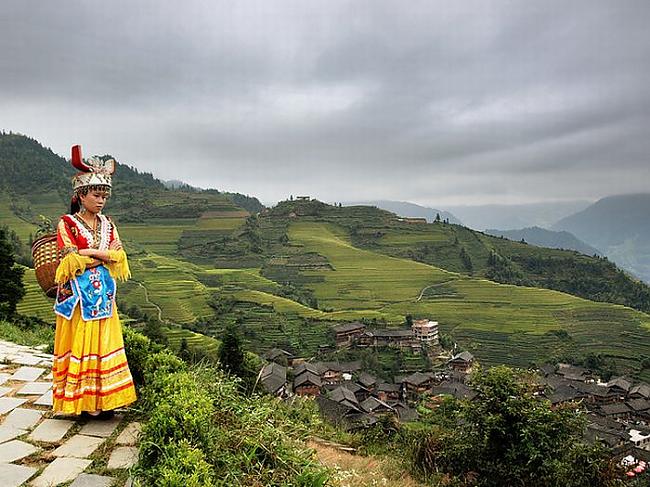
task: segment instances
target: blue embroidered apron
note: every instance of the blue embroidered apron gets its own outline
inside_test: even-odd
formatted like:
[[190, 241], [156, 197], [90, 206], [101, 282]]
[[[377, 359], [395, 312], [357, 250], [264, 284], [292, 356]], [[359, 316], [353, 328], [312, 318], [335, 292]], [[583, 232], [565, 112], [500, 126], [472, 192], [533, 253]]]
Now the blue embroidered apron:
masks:
[[76, 306], [80, 301], [82, 319], [86, 321], [108, 318], [113, 315], [114, 300], [116, 291], [116, 284], [106, 267], [101, 265], [88, 269], [80, 275], [66, 283], [59, 286], [54, 308], [56, 314], [70, 320]]

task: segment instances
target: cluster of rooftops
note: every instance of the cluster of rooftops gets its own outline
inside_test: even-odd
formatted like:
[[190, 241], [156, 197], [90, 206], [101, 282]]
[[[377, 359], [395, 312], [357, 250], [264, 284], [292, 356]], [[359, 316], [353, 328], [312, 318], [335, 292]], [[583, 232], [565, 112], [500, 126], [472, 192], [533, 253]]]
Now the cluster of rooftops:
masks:
[[259, 382], [267, 392], [285, 398], [295, 395], [315, 397], [323, 415], [334, 423], [343, 424], [349, 429], [371, 425], [383, 415], [392, 415], [401, 421], [409, 421], [417, 419], [417, 411], [408, 405], [416, 402], [421, 394], [432, 391], [438, 394], [450, 394], [460, 398], [471, 398], [475, 393], [463, 383], [464, 377], [469, 372], [475, 358], [468, 352], [459, 353], [448, 361], [448, 369], [442, 372], [415, 372], [409, 375], [397, 376], [390, 382], [384, 381], [363, 370], [361, 361], [343, 362], [310, 362], [294, 360], [288, 352], [274, 348], [264, 356], [270, 362], [261, 369]]
[[547, 365], [540, 367], [540, 383], [544, 396], [550, 400], [554, 407], [558, 407], [562, 404], [579, 402], [586, 409], [588, 422], [586, 432], [587, 439], [604, 443], [621, 456], [633, 453], [635, 457], [650, 462], [650, 384], [634, 382], [626, 377], [614, 377], [606, 382], [601, 381], [597, 374], [585, 368], [567, 364]]
[[[474, 363], [473, 355], [466, 351], [454, 355], [448, 362], [445, 370], [433, 372], [418, 372], [394, 377], [392, 382], [385, 381], [362, 369], [361, 362], [311, 362], [296, 360], [286, 351], [273, 349], [264, 356], [270, 361], [260, 372], [260, 384], [267, 392], [285, 398], [293, 396], [311, 396], [315, 398], [323, 416], [332, 422], [351, 430], [371, 426], [383, 416], [390, 415], [401, 421], [413, 421], [419, 417], [413, 405], [426, 396], [430, 407], [435, 407], [441, 397], [452, 396], [458, 399], [472, 400], [477, 394], [466, 381]], [[578, 403], [588, 414], [587, 440], [601, 441], [622, 455], [633, 452], [636, 458], [650, 457], [650, 384], [636, 383], [624, 377], [616, 377], [603, 383], [598, 376], [588, 369], [567, 364], [546, 364], [538, 369], [539, 396], [548, 399], [554, 408], [569, 403]]]

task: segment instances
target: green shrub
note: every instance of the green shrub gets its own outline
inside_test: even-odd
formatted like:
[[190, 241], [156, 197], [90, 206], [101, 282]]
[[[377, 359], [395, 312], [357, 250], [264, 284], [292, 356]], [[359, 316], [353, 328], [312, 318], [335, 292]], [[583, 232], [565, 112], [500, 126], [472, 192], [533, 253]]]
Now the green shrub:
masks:
[[300, 440], [324, 427], [313, 404], [305, 400], [297, 400], [291, 405], [286, 405], [276, 398], [243, 395], [241, 379], [229, 376], [215, 366], [205, 363], [189, 366], [180, 359], [132, 330], [125, 328], [125, 341], [132, 373], [140, 375], [140, 407], [149, 418], [144, 426], [141, 437], [139, 462], [135, 473], [141, 485], [180, 486], [235, 486], [264, 485], [325, 486], [330, 472], [319, 464], [311, 451]]

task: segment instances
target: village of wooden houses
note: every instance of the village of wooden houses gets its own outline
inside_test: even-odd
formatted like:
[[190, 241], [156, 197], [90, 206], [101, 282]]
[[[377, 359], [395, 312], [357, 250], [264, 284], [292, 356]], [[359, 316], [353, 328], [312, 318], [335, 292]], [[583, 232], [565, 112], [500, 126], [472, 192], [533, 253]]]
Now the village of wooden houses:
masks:
[[[469, 351], [455, 353], [445, 352], [440, 345], [438, 323], [427, 319], [414, 320], [410, 329], [370, 330], [363, 322], [345, 323], [333, 327], [337, 349], [375, 347], [390, 347], [447, 357], [442, 366], [430, 371], [417, 371], [410, 374], [395, 376], [391, 382], [379, 379], [363, 369], [361, 361], [340, 362], [316, 361], [295, 357], [287, 351], [275, 348], [265, 354], [266, 364], [259, 373], [259, 382], [267, 392], [288, 400], [295, 396], [309, 396], [314, 397], [323, 416], [332, 423], [351, 431], [370, 427], [388, 415], [401, 422], [418, 420], [418, 407], [437, 408], [447, 396], [471, 401], [477, 394], [468, 383], [470, 374], [477, 363]], [[588, 423], [585, 435], [590, 442], [601, 442], [611, 448], [616, 456], [624, 460], [628, 456], [650, 462], [650, 384], [635, 383], [624, 377], [614, 377], [606, 382], [586, 368], [563, 363], [543, 365], [536, 371], [539, 397], [550, 401], [554, 408], [569, 401], [587, 413]]]

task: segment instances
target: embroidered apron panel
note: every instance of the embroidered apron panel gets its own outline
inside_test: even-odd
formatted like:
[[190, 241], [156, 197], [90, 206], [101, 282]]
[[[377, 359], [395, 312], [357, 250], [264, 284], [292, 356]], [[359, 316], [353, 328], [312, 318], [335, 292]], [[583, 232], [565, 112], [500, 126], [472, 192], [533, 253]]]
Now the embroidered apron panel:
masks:
[[83, 320], [96, 320], [111, 317], [113, 313], [114, 301], [116, 290], [116, 283], [105, 266], [102, 265], [89, 269], [75, 279], [76, 284], [81, 298], [81, 312]]
[[81, 298], [73, 281], [69, 281], [58, 286], [57, 290], [57, 294], [54, 306], [54, 310], [56, 314], [68, 320], [72, 318], [73, 311]]

